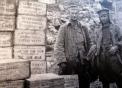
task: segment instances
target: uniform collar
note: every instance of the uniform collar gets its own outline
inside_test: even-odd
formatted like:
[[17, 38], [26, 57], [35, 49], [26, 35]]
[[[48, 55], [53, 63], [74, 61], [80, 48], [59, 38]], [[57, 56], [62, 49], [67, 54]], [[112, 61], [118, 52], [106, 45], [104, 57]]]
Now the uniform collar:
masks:
[[[73, 26], [74, 28], [74, 26], [73, 22], [69, 21], [68, 24], [68, 26]], [[81, 27], [81, 23], [77, 21], [76, 22], [75, 24], [79, 27]]]

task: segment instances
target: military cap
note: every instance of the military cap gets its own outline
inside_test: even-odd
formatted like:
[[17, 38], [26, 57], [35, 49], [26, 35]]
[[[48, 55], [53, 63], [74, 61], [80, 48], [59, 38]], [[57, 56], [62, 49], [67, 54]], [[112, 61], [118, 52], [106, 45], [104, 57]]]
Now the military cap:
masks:
[[99, 15], [103, 13], [105, 13], [109, 14], [109, 10], [107, 9], [103, 9], [101, 10], [100, 10], [97, 12]]

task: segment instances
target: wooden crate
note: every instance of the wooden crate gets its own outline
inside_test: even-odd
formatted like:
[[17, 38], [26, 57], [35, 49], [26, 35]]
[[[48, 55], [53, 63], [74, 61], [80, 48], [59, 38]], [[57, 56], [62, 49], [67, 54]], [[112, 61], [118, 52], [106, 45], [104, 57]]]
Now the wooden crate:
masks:
[[15, 15], [16, 13], [16, 0], [0, 0], [0, 14], [3, 15]]
[[3, 47], [8, 47], [12, 46], [12, 33], [10, 32], [0, 32], [0, 46]]
[[41, 31], [46, 29], [46, 25], [47, 21], [46, 17], [39, 16], [35, 16], [23, 15], [18, 15], [17, 20], [17, 29], [23, 30], [21, 29], [28, 30], [41, 30]]
[[19, 4], [18, 14], [31, 15], [37, 16], [46, 15], [46, 4], [38, 2], [32, 1], [20, 1]]
[[64, 86], [65, 84], [65, 88], [79, 88], [79, 86], [78, 75], [63, 75], [62, 77], [64, 78], [65, 82]]
[[14, 46], [14, 58], [20, 59], [31, 60], [45, 60], [45, 46]]
[[0, 31], [14, 31], [15, 29], [15, 16], [8, 16], [0, 15]]
[[26, 81], [26, 85], [27, 87], [25, 88], [64, 88], [64, 79], [61, 77], [57, 75], [50, 73], [46, 74], [40, 74], [32, 75], [31, 78], [27, 79]]
[[31, 74], [42, 74], [46, 73], [46, 61], [34, 60], [35, 61], [31, 61]]
[[33, 46], [40, 45], [45, 45], [45, 35], [44, 31], [38, 31], [24, 30], [16, 30], [15, 33], [15, 39], [14, 44], [17, 45], [35, 45]]
[[28, 78], [30, 75], [30, 62], [28, 61], [17, 59], [1, 59], [0, 62], [0, 77], [1, 75], [0, 81], [7, 81], [7, 80], [11, 81], [18, 80], [22, 80]]
[[13, 52], [12, 54], [13, 48], [11, 47], [6, 47], [4, 48], [0, 48], [0, 59], [11, 59], [12, 57]]
[[15, 81], [10, 81], [0, 82], [0, 88], [24, 88], [24, 80], [19, 80]]

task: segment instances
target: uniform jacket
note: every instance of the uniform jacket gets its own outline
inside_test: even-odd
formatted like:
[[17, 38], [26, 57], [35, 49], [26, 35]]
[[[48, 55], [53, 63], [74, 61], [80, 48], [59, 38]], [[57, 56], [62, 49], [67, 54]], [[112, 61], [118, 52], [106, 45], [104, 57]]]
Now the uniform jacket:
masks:
[[[110, 24], [110, 27], [109, 27], [111, 35], [112, 35], [112, 41], [114, 45], [118, 45], [122, 46], [122, 37], [119, 27], [113, 24]], [[101, 53], [100, 52], [100, 49], [103, 36], [102, 35], [102, 26], [97, 30], [96, 31], [96, 42], [97, 50], [97, 54]]]
[[[66, 62], [71, 60], [72, 58], [69, 57], [77, 57], [75, 56], [76, 54], [76, 50], [75, 52], [76, 48], [72, 47], [72, 44], [74, 44], [70, 41], [69, 41], [71, 37], [70, 32], [72, 29], [73, 31], [71, 23], [69, 22], [67, 23], [61, 27], [58, 33], [58, 35], [54, 48], [54, 58], [58, 59], [57, 60], [57, 63]], [[88, 33], [88, 31], [86, 27], [80, 25], [82, 24], [78, 23], [78, 29], [79, 27], [82, 31], [82, 33], [84, 40], [84, 44], [80, 44], [85, 48], [85, 53], [87, 54], [89, 50], [91, 43]], [[85, 54], [84, 56], [86, 56]]]

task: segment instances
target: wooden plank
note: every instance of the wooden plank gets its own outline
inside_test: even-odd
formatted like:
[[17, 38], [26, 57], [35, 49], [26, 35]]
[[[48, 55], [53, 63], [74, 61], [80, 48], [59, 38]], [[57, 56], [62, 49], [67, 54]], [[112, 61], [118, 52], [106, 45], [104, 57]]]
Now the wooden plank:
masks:
[[45, 60], [45, 46], [14, 46], [14, 58], [16, 58], [28, 60]]
[[31, 15], [37, 16], [40, 15], [46, 15], [46, 4], [38, 2], [32, 1], [20, 1], [19, 4], [18, 14]]
[[15, 27], [15, 16], [6, 16], [0, 15], [0, 31], [14, 31]]
[[27, 15], [29, 16], [25, 15], [18, 15], [18, 16], [17, 20], [18, 18], [17, 25], [17, 29], [31, 30], [45, 30], [47, 21], [46, 17], [38, 16], [31, 16]]
[[21, 30], [16, 30], [15, 33], [15, 42], [14, 40], [15, 45], [36, 45], [34, 46], [39, 45], [45, 45], [45, 33], [42, 31], [37, 31], [23, 30], [25, 31]]

